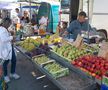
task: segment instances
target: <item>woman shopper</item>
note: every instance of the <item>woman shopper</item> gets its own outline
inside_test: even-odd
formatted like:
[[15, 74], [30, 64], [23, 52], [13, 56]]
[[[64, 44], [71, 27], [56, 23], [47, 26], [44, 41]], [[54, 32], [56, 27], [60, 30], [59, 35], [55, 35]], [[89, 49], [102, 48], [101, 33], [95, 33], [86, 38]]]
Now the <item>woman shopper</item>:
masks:
[[13, 36], [11, 35], [13, 35], [13, 31], [11, 31], [11, 34], [8, 30], [8, 29], [11, 24], [11, 19], [7, 18], [4, 18], [1, 23], [0, 28], [0, 58], [4, 60], [3, 66], [4, 74], [4, 78], [6, 83], [9, 83], [10, 81], [10, 79], [7, 72], [7, 67], [9, 63], [10, 60], [11, 62], [11, 72], [10, 77], [15, 79], [19, 79], [21, 77], [15, 73], [16, 65], [16, 58], [14, 50], [12, 43], [14, 41], [15, 37]]

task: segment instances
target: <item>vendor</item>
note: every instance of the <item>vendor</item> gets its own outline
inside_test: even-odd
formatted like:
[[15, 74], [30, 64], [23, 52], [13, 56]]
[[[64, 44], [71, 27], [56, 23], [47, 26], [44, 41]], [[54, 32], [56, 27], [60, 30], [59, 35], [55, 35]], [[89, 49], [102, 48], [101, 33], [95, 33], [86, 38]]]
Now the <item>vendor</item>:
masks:
[[19, 9], [17, 8], [15, 9], [16, 13], [16, 17], [17, 15], [21, 20], [22, 16], [22, 15]]
[[[76, 39], [78, 34], [81, 34], [81, 32], [87, 32], [88, 28], [88, 21], [86, 19], [86, 13], [82, 11], [81, 11], [78, 16], [77, 20], [74, 21], [70, 23], [69, 27], [68, 27], [67, 31], [64, 32], [63, 36], [65, 36], [71, 34], [72, 34], [72, 37], [75, 41]], [[89, 29], [91, 29], [91, 27], [89, 24]]]
[[24, 15], [22, 16], [21, 21], [23, 23], [29, 23], [30, 19], [29, 18], [28, 12], [26, 11], [24, 11]]

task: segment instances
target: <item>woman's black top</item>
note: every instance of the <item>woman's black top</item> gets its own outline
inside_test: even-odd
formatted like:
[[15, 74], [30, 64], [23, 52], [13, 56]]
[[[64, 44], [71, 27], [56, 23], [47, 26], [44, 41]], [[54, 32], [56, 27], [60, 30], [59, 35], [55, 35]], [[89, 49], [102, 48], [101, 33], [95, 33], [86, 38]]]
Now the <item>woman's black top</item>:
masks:
[[26, 17], [22, 17], [21, 20], [25, 23], [29, 23], [30, 19], [29, 21], [29, 17], [24, 18]]

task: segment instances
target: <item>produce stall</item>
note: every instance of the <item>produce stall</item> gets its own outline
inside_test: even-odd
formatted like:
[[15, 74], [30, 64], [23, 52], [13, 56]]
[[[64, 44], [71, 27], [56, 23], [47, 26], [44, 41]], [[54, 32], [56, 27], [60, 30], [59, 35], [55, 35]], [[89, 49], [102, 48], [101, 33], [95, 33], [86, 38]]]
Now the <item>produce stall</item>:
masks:
[[[50, 80], [62, 90], [73, 90], [71, 89], [76, 90], [74, 89], [78, 90], [80, 88], [82, 90], [94, 90], [95, 86], [95, 84], [93, 80], [89, 79], [83, 79], [78, 75], [74, 72], [73, 71], [69, 71], [69, 69], [64, 67], [64, 66], [61, 65], [57, 62], [55, 63], [55, 59], [50, 59], [50, 61], [46, 59], [49, 59], [45, 56], [41, 55], [38, 56], [37, 56], [32, 59], [31, 60], [29, 56], [29, 58], [33, 63], [35, 67], [39, 69], [41, 72], [47, 76], [49, 80]], [[20, 48], [16, 48], [19, 50], [25, 55], [22, 51], [22, 49]], [[61, 66], [63, 69], [60, 71]], [[59, 64], [60, 67], [58, 68], [58, 66]], [[53, 73], [54, 70], [56, 73]], [[56, 67], [57, 69], [53, 68]], [[50, 69], [50, 70], [47, 69], [51, 68]], [[68, 80], [67, 81], [67, 82], [64, 81]], [[54, 62], [54, 65], [51, 64], [53, 64]], [[40, 60], [39, 58], [40, 56]], [[44, 57], [41, 57], [42, 56]], [[44, 61], [41, 61], [42, 60]], [[81, 84], [82, 83], [84, 84]]]
[[[92, 79], [96, 79], [95, 80], [100, 86], [101, 84], [102, 76], [106, 74], [107, 74], [108, 67], [107, 65], [108, 61], [105, 59], [101, 57], [99, 57], [95, 55], [93, 55], [93, 51], [90, 51], [94, 49], [88, 50], [91, 52], [86, 51], [87, 49], [78, 50], [78, 49], [73, 46], [69, 45], [63, 45], [65, 46], [61, 46], [59, 49], [56, 45], [51, 52], [51, 57], [55, 57], [58, 62], [59, 62], [66, 66], [72, 70], [73, 70], [77, 73], [80, 74], [84, 79], [84, 77], [88, 77]], [[57, 59], [58, 58], [60, 59]]]
[[[80, 87], [80, 90], [94, 90], [96, 88], [96, 84], [95, 81], [90, 78], [86, 77], [86, 73], [85, 75], [83, 74], [81, 74], [81, 75], [74, 71], [76, 71], [76, 68], [75, 67], [71, 69], [67, 66], [70, 66], [68, 65], [65, 64], [65, 65], [59, 61], [59, 58], [55, 58], [57, 57], [51, 55], [52, 53], [50, 55], [50, 50], [49, 53], [46, 54], [46, 52], [40, 53], [39, 54], [35, 53], [36, 55], [31, 54], [33, 53], [27, 53], [28, 51], [31, 52], [28, 50], [32, 50], [31, 49], [27, 49], [22, 46], [21, 43], [19, 46], [19, 42], [17, 46], [15, 46], [17, 50], [18, 50], [24, 55], [29, 58], [29, 60], [33, 62], [34, 66], [36, 66], [36, 68], [38, 68], [44, 75], [45, 73], [45, 77], [46, 75], [49, 79], [50, 80], [62, 90], [79, 90]], [[44, 48], [39, 49], [42, 50], [46, 48]], [[45, 54], [47, 55], [43, 55], [43, 53]], [[70, 63], [71, 67], [72, 65]], [[40, 48], [39, 46], [38, 48]], [[83, 77], [84, 75], [84, 79]]]
[[[100, 50], [100, 48], [98, 44], [93, 45], [89, 45], [85, 43], [81, 44], [80, 47], [80, 48], [75, 46], [74, 43], [71, 43], [59, 37], [55, 34], [56, 35], [53, 35], [45, 37], [39, 37], [39, 36], [35, 38], [33, 37], [29, 37], [27, 38], [23, 41], [18, 42], [15, 46], [19, 51], [27, 57], [29, 58], [29, 60], [33, 62], [36, 67], [56, 85], [62, 90], [78, 90], [79, 88], [82, 90], [93, 90], [96, 88], [96, 84], [100, 85], [100, 86], [104, 84], [102, 84], [103, 76], [107, 76], [108, 68], [108, 61], [105, 59], [97, 55]], [[43, 55], [44, 53], [44, 57]], [[66, 81], [68, 82], [65, 82]]]

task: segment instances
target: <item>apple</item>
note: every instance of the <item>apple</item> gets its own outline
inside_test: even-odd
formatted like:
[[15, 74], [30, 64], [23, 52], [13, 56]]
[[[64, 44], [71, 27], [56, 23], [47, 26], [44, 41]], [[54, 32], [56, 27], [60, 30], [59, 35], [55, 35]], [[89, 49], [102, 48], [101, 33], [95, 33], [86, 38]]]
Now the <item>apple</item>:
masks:
[[105, 76], [108, 70], [108, 61], [101, 57], [90, 55], [87, 55], [83, 56], [75, 60], [72, 64], [76, 66], [77, 67], [82, 68], [80, 69], [87, 73], [89, 72], [90, 74], [91, 75], [97, 78], [97, 79], [101, 79], [101, 78], [104, 74]]

